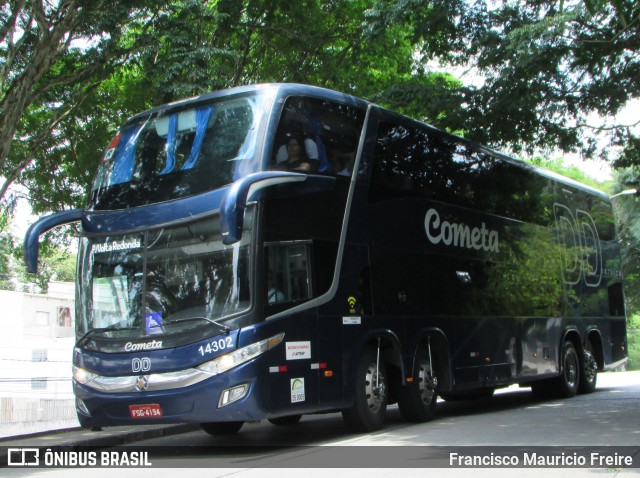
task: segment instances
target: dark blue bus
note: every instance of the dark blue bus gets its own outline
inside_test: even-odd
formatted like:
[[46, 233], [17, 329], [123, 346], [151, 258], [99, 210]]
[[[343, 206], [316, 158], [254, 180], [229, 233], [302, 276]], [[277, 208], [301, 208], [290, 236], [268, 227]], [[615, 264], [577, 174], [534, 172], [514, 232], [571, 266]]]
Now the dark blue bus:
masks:
[[78, 417], [83, 428], [116, 425], [198, 422], [210, 434], [236, 433], [245, 421], [267, 419], [276, 424], [294, 424], [305, 414], [339, 411], [354, 430], [370, 431], [382, 428], [387, 405], [397, 403], [404, 419], [421, 422], [433, 418], [438, 395], [446, 400], [489, 397], [495, 389], [514, 384], [530, 386], [537, 395], [567, 397], [595, 390], [597, 374], [626, 362], [626, 328], [619, 245], [609, 196], [348, 95], [308, 86], [280, 84], [233, 88], [156, 108], [128, 119], [104, 153], [85, 208], [54, 214], [35, 223], [25, 237], [26, 259], [31, 272], [37, 269], [39, 235], [57, 225], [79, 221], [82, 229], [78, 265], [74, 386]]

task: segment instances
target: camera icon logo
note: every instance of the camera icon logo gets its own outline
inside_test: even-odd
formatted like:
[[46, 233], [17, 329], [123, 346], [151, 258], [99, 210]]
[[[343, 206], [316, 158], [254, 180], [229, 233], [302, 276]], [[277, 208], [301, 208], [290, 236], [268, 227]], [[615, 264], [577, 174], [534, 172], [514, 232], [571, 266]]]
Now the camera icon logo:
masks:
[[40, 450], [37, 448], [8, 448], [8, 466], [19, 467], [37, 467], [40, 463]]

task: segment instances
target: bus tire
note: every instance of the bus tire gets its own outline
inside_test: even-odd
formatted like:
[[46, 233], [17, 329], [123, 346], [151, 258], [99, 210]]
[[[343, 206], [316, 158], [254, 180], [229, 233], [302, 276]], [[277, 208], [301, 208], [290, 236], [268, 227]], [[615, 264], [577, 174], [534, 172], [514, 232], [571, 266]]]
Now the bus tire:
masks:
[[416, 355], [416, 361], [415, 370], [412, 382], [400, 387], [398, 398], [398, 404], [401, 415], [407, 421], [420, 423], [432, 420], [435, 415], [437, 396], [437, 377], [431, 375], [431, 366], [427, 352], [423, 347]]
[[207, 433], [213, 436], [219, 436], [232, 435], [238, 432], [242, 427], [244, 423], [243, 421], [235, 421], [231, 422], [215, 422], [201, 423], [201, 428]]
[[279, 426], [292, 426], [298, 424], [302, 417], [299, 413], [298, 415], [293, 415], [275, 418], [269, 419], [267, 420], [274, 425]]
[[566, 341], [564, 344], [562, 352], [562, 374], [558, 377], [556, 390], [561, 398], [570, 398], [576, 395], [579, 387], [580, 379], [580, 362], [575, 348], [572, 342]]
[[381, 357], [377, 373], [377, 356], [376, 349], [366, 349], [360, 359], [355, 377], [354, 402], [350, 408], [342, 410], [343, 418], [348, 427], [357, 432], [371, 432], [383, 428], [387, 404], [387, 390], [388, 386], [385, 366]]
[[580, 366], [580, 376], [578, 392], [582, 394], [591, 393], [595, 391], [597, 382], [598, 365], [594, 355], [593, 354], [593, 346], [590, 341], [589, 341], [583, 352], [582, 360]]

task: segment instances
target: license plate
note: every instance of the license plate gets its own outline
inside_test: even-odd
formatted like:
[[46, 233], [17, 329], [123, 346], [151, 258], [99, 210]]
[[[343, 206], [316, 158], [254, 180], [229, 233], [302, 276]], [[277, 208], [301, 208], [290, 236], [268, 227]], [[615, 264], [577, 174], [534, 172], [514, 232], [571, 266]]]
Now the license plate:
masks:
[[146, 404], [144, 405], [130, 405], [129, 407], [131, 418], [137, 419], [142, 418], [149, 418], [162, 417], [163, 415], [162, 410], [159, 404]]

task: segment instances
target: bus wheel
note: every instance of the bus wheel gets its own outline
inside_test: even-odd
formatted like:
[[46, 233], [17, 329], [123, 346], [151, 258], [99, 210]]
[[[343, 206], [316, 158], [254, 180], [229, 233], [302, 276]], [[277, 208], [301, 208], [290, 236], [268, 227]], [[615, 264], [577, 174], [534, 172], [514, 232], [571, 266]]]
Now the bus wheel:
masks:
[[595, 391], [597, 379], [598, 365], [596, 360], [592, 352], [593, 348], [590, 341], [584, 350], [580, 370], [580, 375], [578, 391], [581, 393], [591, 393]]
[[570, 398], [576, 395], [579, 386], [580, 376], [580, 364], [577, 353], [573, 344], [569, 341], [564, 343], [562, 357], [562, 373], [558, 379], [558, 384], [557, 391], [562, 398]]
[[354, 404], [349, 408], [342, 411], [344, 420], [351, 429], [358, 432], [369, 432], [381, 429], [384, 423], [387, 404], [387, 380], [386, 371], [382, 359], [378, 360], [376, 349], [367, 349], [360, 360], [356, 376]]
[[274, 425], [279, 426], [290, 426], [298, 424], [302, 417], [302, 415], [290, 415], [292, 416], [287, 416], [269, 419], [268, 421]]
[[433, 376], [431, 371], [431, 367], [427, 351], [423, 349], [418, 354], [415, 373], [412, 382], [401, 387], [398, 397], [398, 405], [402, 416], [406, 421], [417, 422], [425, 422], [433, 419], [435, 415], [436, 401], [437, 377]]
[[235, 421], [233, 422], [217, 422], [201, 423], [201, 428], [210, 435], [217, 436], [232, 435], [236, 433], [240, 430], [244, 423], [243, 421]]

